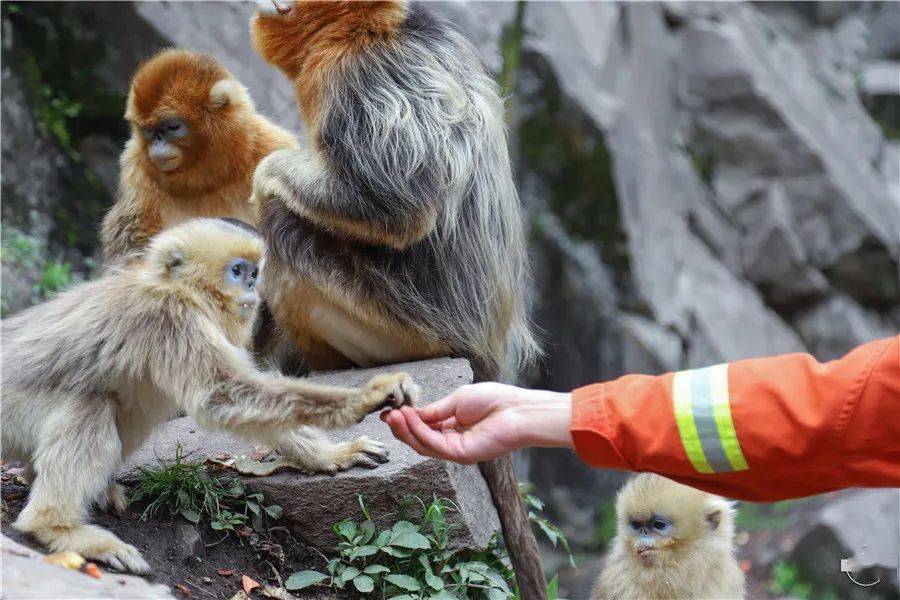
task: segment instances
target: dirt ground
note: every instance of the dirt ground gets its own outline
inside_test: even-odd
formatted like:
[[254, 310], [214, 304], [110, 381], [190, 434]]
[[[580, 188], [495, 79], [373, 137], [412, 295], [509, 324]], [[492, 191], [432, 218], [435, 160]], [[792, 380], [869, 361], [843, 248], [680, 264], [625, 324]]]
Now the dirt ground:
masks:
[[[180, 524], [174, 521], [152, 518], [142, 521], [139, 516], [145, 507], [131, 504], [122, 516], [109, 515], [95, 509], [91, 521], [112, 531], [122, 539], [138, 548], [153, 568], [153, 574], [146, 579], [168, 586], [176, 597], [229, 599], [242, 589], [240, 576], [245, 575], [263, 585], [280, 586], [279, 577], [283, 580], [296, 571], [308, 569], [325, 571], [326, 558], [297, 541], [285, 527], [273, 527], [269, 539], [261, 539], [254, 534], [244, 537], [223, 534], [202, 526], [196, 527], [203, 544], [195, 545], [196, 553], [186, 548], [184, 532], [190, 530], [185, 521]], [[0, 522], [4, 534], [22, 544], [42, 552], [46, 552], [34, 539], [10, 527], [27, 500], [28, 486], [15, 474], [16, 469], [7, 464], [0, 467], [0, 489], [2, 493], [2, 510]], [[323, 588], [293, 593], [298, 599], [323, 599], [336, 597]], [[98, 564], [102, 571], [111, 570], [102, 564]], [[258, 589], [250, 597], [261, 597]], [[221, 568], [226, 575], [219, 574]]]

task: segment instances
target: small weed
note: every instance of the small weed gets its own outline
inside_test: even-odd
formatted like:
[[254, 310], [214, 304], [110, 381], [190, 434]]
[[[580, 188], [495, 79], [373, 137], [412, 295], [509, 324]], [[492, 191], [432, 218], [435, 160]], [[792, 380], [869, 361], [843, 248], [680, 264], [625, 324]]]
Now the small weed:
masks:
[[203, 464], [183, 461], [183, 448], [178, 445], [174, 461], [162, 462], [160, 467], [151, 469], [141, 468], [136, 485], [131, 496], [132, 501], [148, 501], [147, 506], [141, 516], [144, 520], [159, 513], [182, 517], [194, 524], [203, 523], [218, 531], [232, 532], [241, 527], [251, 526], [258, 532], [265, 531], [269, 522], [279, 519], [283, 513], [282, 507], [275, 505], [264, 505], [264, 497], [261, 493], [248, 494], [244, 484], [238, 479], [217, 478], [210, 475]]
[[546, 518], [538, 513], [543, 511], [544, 507], [543, 501], [533, 494], [529, 492], [529, 484], [520, 484], [519, 488], [520, 494], [529, 510], [528, 515], [534, 529], [536, 528], [544, 534], [554, 547], [561, 546], [567, 554], [570, 563], [574, 568], [575, 564], [574, 559], [567, 539], [560, 529]]
[[[396, 600], [415, 600], [421, 598], [432, 600], [475, 599], [497, 600], [519, 597], [515, 587], [515, 579], [502, 538], [497, 532], [486, 548], [479, 552], [456, 551], [448, 549], [451, 525], [447, 521], [447, 511], [457, 509], [451, 501], [435, 498], [427, 505], [416, 497], [424, 513], [419, 524], [404, 520], [397, 521], [390, 528], [378, 529], [361, 495], [359, 499], [363, 520], [346, 519], [334, 525], [333, 529], [338, 539], [339, 556], [328, 561], [327, 572], [309, 571], [296, 572], [284, 582], [287, 590], [297, 590], [316, 585], [326, 586], [332, 589], [351, 590], [361, 594], [376, 594]], [[544, 504], [532, 494], [522, 494], [532, 512], [532, 521], [554, 544], [561, 543], [568, 551], [568, 542], [555, 526], [533, 512], [542, 510]], [[547, 589], [555, 599], [556, 578]]]
[[598, 513], [598, 520], [595, 532], [595, 539], [598, 548], [602, 550], [608, 549], [609, 545], [614, 538], [617, 530], [617, 519], [614, 499], [608, 499], [599, 506]]

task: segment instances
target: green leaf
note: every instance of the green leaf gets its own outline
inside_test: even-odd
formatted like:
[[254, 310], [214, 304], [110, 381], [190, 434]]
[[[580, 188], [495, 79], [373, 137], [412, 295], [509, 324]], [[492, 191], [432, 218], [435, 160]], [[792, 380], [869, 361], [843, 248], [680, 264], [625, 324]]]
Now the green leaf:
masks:
[[385, 546], [380, 549], [381, 551], [391, 556], [399, 558], [407, 558], [413, 553], [409, 550], [405, 550], [400, 548], [396, 548], [391, 546]]
[[390, 540], [391, 535], [391, 531], [387, 530], [388, 531], [383, 531], [379, 534], [377, 538], [376, 543], [379, 547], [386, 546]]
[[413, 530], [406, 530], [393, 534], [390, 543], [391, 546], [413, 549], [430, 549], [431, 545], [427, 538], [423, 535]]
[[359, 592], [366, 593], [374, 591], [374, 582], [372, 578], [367, 575], [361, 574], [363, 575], [359, 575], [353, 579], [353, 583], [356, 588]]
[[181, 511], [181, 514], [185, 519], [194, 524], [199, 523], [200, 519], [200, 515], [195, 511], [184, 507]]
[[335, 532], [338, 536], [350, 541], [355, 537], [357, 528], [355, 523], [349, 519], [339, 522], [335, 527]]
[[274, 520], [278, 520], [283, 516], [284, 512], [283, 508], [279, 505], [270, 505], [265, 507], [265, 510], [269, 517]]
[[327, 576], [319, 572], [308, 570], [293, 573], [284, 583], [285, 588], [289, 590], [299, 590], [319, 583], [327, 579]]
[[220, 521], [217, 520], [212, 522], [211, 523], [210, 525], [213, 530], [221, 530], [225, 528], [225, 525]]
[[390, 569], [383, 565], [378, 564], [374, 564], [367, 567], [362, 571], [367, 574], [390, 573]]
[[549, 582], [547, 589], [548, 600], [558, 600], [558, 574]]
[[350, 581], [356, 577], [361, 573], [357, 567], [353, 566], [349, 566], [341, 572], [337, 579], [342, 583]]
[[388, 599], [390, 600], [416, 600], [418, 599], [414, 596], [409, 594], [402, 594], [404, 595], [393, 596]]
[[374, 536], [375, 532], [375, 524], [371, 521], [367, 520], [360, 525], [358, 537], [360, 538], [359, 543], [363, 544], [367, 544], [371, 541]]
[[251, 501], [247, 500], [246, 505], [254, 515], [260, 515], [260, 511], [261, 511], [259, 504], [253, 501]]
[[394, 534], [405, 531], [418, 531], [418, 529], [413, 523], [406, 521], [402, 520], [396, 522], [392, 528]]
[[425, 570], [427, 574], [434, 574], [428, 557], [424, 555], [420, 555], [418, 559], [422, 565]]
[[431, 574], [425, 574], [425, 580], [428, 586], [437, 591], [443, 590], [444, 586], [444, 581], [440, 578]]
[[419, 582], [413, 578], [405, 575], [393, 574], [385, 575], [385, 580], [394, 585], [404, 590], [411, 591], [421, 591], [421, 586]]
[[374, 555], [378, 550], [377, 546], [368, 545], [355, 548], [349, 555], [349, 560], [354, 561], [359, 558]]

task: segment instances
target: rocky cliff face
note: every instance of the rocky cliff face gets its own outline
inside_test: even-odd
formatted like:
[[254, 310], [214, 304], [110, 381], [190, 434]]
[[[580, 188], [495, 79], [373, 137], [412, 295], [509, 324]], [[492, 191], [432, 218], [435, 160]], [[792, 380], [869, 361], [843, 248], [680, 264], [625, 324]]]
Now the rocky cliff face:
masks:
[[[531, 255], [535, 270], [530, 296], [547, 355], [543, 365], [526, 374], [526, 383], [560, 390], [630, 372], [652, 373], [780, 352], [811, 351], [822, 359], [834, 358], [858, 343], [897, 333], [900, 322], [900, 283], [897, 270], [900, 217], [900, 3], [549, 3], [545, 2], [432, 3], [428, 5], [471, 37], [508, 96], [511, 147], [524, 206], [529, 214]], [[93, 226], [110, 198], [116, 174], [116, 153], [126, 134], [116, 120], [129, 75], [139, 58], [167, 43], [214, 52], [248, 85], [260, 109], [286, 126], [302, 130], [289, 83], [252, 53], [246, 31], [252, 3], [180, 3], [4, 5], [3, 222], [38, 241], [38, 266], [68, 261], [74, 273], [87, 273], [96, 242]], [[584, 538], [596, 501], [618, 478], [589, 472], [562, 454], [535, 453], [522, 465], [526, 476], [548, 492], [576, 538]], [[17, 263], [4, 238], [4, 297], [10, 310], [33, 300], [27, 293], [7, 299], [7, 291], [35, 288], [22, 277], [42, 278]], [[59, 68], [75, 53], [90, 65], [64, 77]]]

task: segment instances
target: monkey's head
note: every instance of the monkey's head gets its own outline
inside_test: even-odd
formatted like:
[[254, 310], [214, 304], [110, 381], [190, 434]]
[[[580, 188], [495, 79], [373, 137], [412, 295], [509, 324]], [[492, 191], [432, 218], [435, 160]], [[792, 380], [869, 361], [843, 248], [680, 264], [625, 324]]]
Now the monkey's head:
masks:
[[295, 80], [306, 63], [321, 68], [323, 64], [336, 59], [353, 48], [354, 44], [368, 37], [384, 37], [394, 35], [406, 17], [408, 9], [406, 0], [382, 0], [363, 2], [353, 0], [331, 1], [301, 0], [257, 0], [257, 12], [251, 22], [251, 35], [255, 49], [266, 61], [280, 69], [291, 79]]
[[132, 128], [132, 144], [139, 144], [144, 165], [163, 183], [189, 183], [188, 179], [213, 179], [227, 174], [232, 158], [250, 147], [244, 127], [239, 126], [255, 110], [246, 90], [217, 60], [206, 54], [170, 49], [161, 52], [142, 64], [132, 79], [125, 115]]
[[154, 288], [162, 289], [189, 299], [210, 312], [211, 316], [223, 326], [233, 342], [243, 345], [249, 340], [259, 301], [258, 288], [264, 245], [263, 237], [251, 226], [235, 219], [200, 218], [190, 220], [162, 232], [151, 240], [144, 258], [147, 274]]
[[718, 556], [724, 548], [730, 551], [733, 537], [733, 510], [730, 503], [719, 497], [675, 482], [655, 474], [643, 473], [632, 478], [620, 491], [617, 497], [617, 544], [628, 559], [646, 568], [664, 568], [681, 563], [686, 557], [698, 554]]

